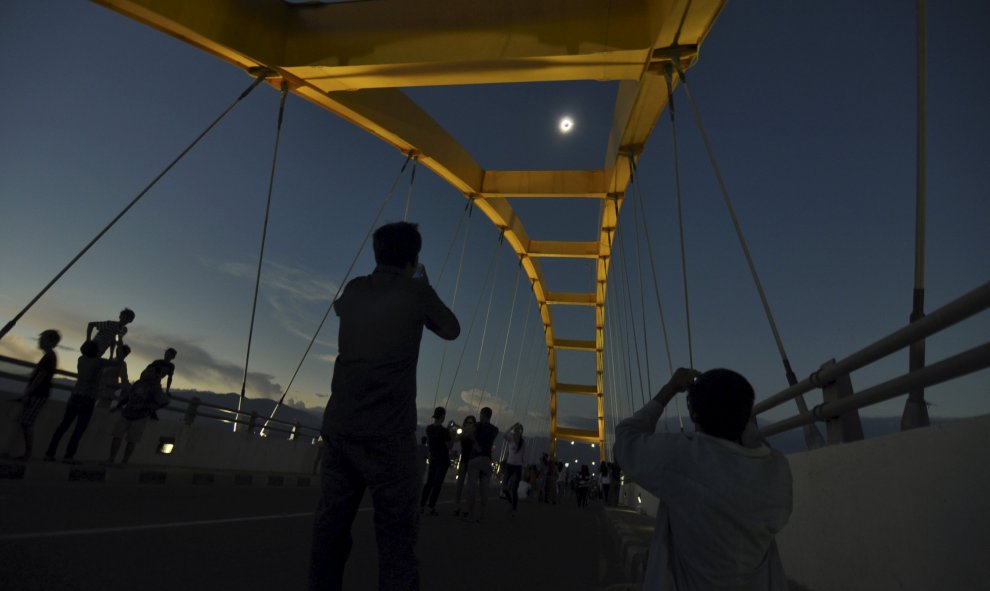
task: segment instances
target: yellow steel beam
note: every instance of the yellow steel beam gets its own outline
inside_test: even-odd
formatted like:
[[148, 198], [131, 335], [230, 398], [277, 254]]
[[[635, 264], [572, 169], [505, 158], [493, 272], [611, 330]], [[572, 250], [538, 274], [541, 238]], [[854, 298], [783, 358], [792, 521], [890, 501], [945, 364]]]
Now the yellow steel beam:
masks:
[[592, 306], [596, 305], [596, 293], [584, 293], [562, 292], [546, 291], [547, 303], [553, 305], [571, 305]]
[[529, 244], [528, 254], [533, 257], [570, 258], [587, 258], [596, 259], [599, 255], [599, 244], [595, 242], [553, 241], [545, 241], [531, 240]]
[[577, 394], [597, 395], [600, 391], [596, 385], [585, 385], [575, 384], [557, 383], [556, 388], [558, 392], [563, 392]]
[[596, 443], [600, 442], [599, 432], [595, 430], [588, 430], [560, 427], [558, 427], [556, 431], [556, 436], [561, 439], [572, 440], [581, 442]]
[[568, 339], [555, 338], [552, 345], [557, 349], [561, 349], [583, 351], [596, 351], [596, 340]]
[[[340, 116], [405, 153], [412, 155], [467, 197], [492, 221], [519, 257], [540, 308], [550, 373], [551, 454], [555, 453], [556, 439], [570, 433], [602, 444], [604, 437], [602, 388], [605, 303], [613, 236], [631, 174], [631, 162], [640, 155], [668, 99], [663, 70], [669, 64], [686, 69], [696, 62], [698, 49], [726, 0], [630, 0], [618, 3], [585, 0], [384, 0], [302, 6], [272, 0], [92, 0], [193, 45], [243, 69], [263, 67], [272, 72], [271, 84], [287, 81], [292, 91]], [[602, 170], [553, 170], [515, 171], [485, 170], [457, 140], [401, 91], [400, 87], [566, 80], [620, 80]], [[596, 435], [557, 427], [557, 373], [552, 303], [596, 306], [595, 340], [599, 431]], [[602, 199], [598, 239], [594, 242], [561, 242], [532, 240], [506, 197], [586, 197]], [[597, 258], [595, 294], [573, 294], [548, 291], [538, 257]]]

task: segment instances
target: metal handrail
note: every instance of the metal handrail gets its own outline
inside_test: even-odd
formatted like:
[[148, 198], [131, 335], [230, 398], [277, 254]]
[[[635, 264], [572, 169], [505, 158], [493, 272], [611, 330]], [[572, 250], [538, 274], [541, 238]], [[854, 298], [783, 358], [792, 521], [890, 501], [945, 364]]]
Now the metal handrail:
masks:
[[[811, 374], [808, 378], [754, 405], [753, 415], [756, 416], [797, 397], [829, 383], [840, 377], [905, 348], [914, 343], [990, 308], [990, 281], [978, 287], [920, 319], [837, 362]], [[799, 424], [812, 423], [813, 418]]]
[[[237, 410], [202, 401], [196, 401], [196, 406], [210, 408], [234, 415], [233, 417], [201, 412], [197, 409], [193, 416], [208, 418], [245, 425], [251, 425], [251, 420], [242, 418], [242, 416], [251, 417], [252, 411]], [[320, 434], [320, 428], [304, 424], [275, 418], [270, 420], [290, 427], [293, 429], [286, 429], [269, 426], [266, 430], [271, 430], [292, 435], [296, 431], [308, 430], [313, 437]], [[170, 395], [172, 401], [184, 403], [187, 408], [178, 408], [170, 405], [160, 409], [185, 415], [189, 412], [189, 406], [193, 404], [193, 399], [177, 395]], [[27, 368], [33, 368], [35, 363], [11, 357], [0, 355], [0, 362], [2, 362]], [[24, 382], [28, 380], [28, 376], [0, 370], [0, 377]], [[77, 379], [77, 374], [66, 370], [57, 369], [55, 373], [68, 378]], [[71, 392], [72, 386], [53, 382], [51, 387]], [[261, 427], [260, 422], [256, 422], [254, 426]], [[258, 415], [258, 420], [262, 417]]]

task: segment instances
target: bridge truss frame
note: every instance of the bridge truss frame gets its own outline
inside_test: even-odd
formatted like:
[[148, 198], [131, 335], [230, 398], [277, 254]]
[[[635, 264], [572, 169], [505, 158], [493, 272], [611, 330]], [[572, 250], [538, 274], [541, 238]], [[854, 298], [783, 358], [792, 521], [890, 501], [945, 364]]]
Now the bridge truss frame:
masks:
[[[266, 71], [267, 82], [277, 88], [285, 81], [293, 93], [332, 112], [416, 159], [468, 198], [499, 229], [520, 260], [537, 301], [544, 329], [549, 373], [551, 455], [555, 455], [557, 439], [596, 443], [605, 460], [604, 310], [612, 244], [634, 161], [639, 157], [669, 99], [663, 69], [672, 64], [684, 71], [696, 63], [698, 50], [726, 0], [506, 0], [385, 0], [333, 3], [292, 3], [276, 0], [92, 0], [111, 9], [193, 45], [253, 75]], [[595, 170], [486, 170], [451, 135], [402, 91], [404, 87], [471, 84], [526, 83], [579, 80], [619, 81], [603, 168]], [[588, 242], [532, 240], [509, 198], [583, 197], [601, 201], [598, 240]], [[548, 286], [540, 263], [543, 258], [595, 259], [595, 292], [581, 293], [553, 291]], [[552, 306], [594, 306], [596, 331], [590, 339], [562, 339], [555, 336]], [[597, 397], [597, 430], [576, 429], [558, 426], [557, 405], [559, 393]], [[557, 352], [564, 349], [595, 353], [596, 384], [570, 384], [557, 379]]]

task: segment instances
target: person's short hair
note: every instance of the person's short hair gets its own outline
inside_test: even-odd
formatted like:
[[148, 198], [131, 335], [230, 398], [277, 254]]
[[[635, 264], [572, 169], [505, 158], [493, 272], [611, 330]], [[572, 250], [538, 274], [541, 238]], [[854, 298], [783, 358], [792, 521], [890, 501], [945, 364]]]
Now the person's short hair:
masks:
[[489, 407], [485, 407], [480, 410], [480, 416], [484, 418], [491, 418], [493, 412], [491, 408]]
[[385, 265], [400, 268], [416, 263], [422, 246], [422, 240], [417, 224], [406, 222], [397, 222], [381, 226], [373, 234], [373, 247], [376, 263], [380, 265]]
[[84, 342], [80, 348], [80, 352], [87, 357], [99, 357], [100, 351], [99, 345], [93, 340], [89, 340]]
[[123, 320], [130, 322], [134, 321], [136, 316], [133, 310], [128, 308], [124, 308], [120, 313], [119, 317]]
[[61, 339], [61, 335], [57, 330], [51, 329], [46, 329], [40, 334], [40, 338], [51, 343], [53, 347], [58, 345]]
[[443, 406], [439, 406], [435, 408], [433, 413], [432, 418], [436, 419], [439, 418], [444, 418], [446, 415], [446, 411]]
[[472, 415], [467, 415], [464, 420], [464, 424], [472, 423], [476, 423], [476, 418]]
[[745, 377], [731, 370], [718, 368], [703, 373], [688, 389], [687, 398], [695, 421], [703, 433], [732, 441], [740, 438], [750, 418], [755, 396], [754, 390]]
[[167, 357], [171, 356], [173, 358], [177, 356], [177, 351], [173, 348], [169, 347], [171, 348], [166, 349], [165, 352], [164, 356]]

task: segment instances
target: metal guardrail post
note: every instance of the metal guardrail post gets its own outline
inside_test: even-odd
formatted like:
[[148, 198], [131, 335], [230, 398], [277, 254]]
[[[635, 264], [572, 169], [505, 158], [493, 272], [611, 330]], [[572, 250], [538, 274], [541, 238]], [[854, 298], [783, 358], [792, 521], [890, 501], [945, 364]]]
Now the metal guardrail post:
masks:
[[249, 435], [254, 434], [257, 424], [259, 417], [256, 411], [252, 411], [250, 417], [249, 423], [246, 432]]
[[183, 419], [184, 424], [188, 425], [192, 425], [197, 415], [200, 403], [200, 399], [197, 397], [193, 397], [188, 402]]
[[298, 419], [293, 426], [290, 434], [289, 441], [296, 441], [298, 438], [300, 432], [301, 426]]
[[[863, 431], [858, 409], [852, 409], [840, 415], [826, 420], [827, 443], [830, 445], [847, 442], [856, 441], [863, 439]], [[852, 396], [854, 392], [850, 376], [846, 373], [838, 376], [832, 381], [822, 386], [824, 405]], [[821, 366], [821, 370], [825, 370], [836, 363], [834, 358]]]

